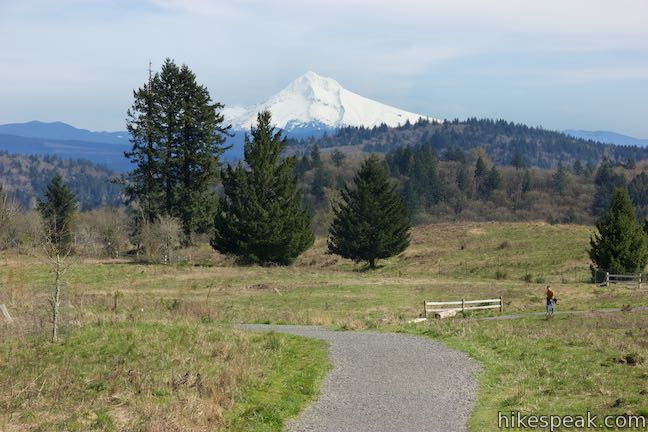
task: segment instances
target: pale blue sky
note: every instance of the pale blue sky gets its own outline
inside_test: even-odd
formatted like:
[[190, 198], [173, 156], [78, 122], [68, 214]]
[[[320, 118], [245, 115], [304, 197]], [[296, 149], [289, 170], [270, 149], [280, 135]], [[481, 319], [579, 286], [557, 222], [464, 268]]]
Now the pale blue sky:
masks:
[[648, 136], [648, 3], [642, 0], [499, 0], [495, 1], [333, 0], [324, 1], [272, 0], [211, 1], [203, 0], [0, 0], [0, 123], [34, 120], [62, 121], [93, 130], [124, 130], [125, 113], [132, 100], [132, 90], [144, 83], [149, 59], [158, 67], [166, 56], [188, 64], [217, 100], [229, 105], [242, 105], [263, 101], [308, 69], [334, 78], [351, 91], [403, 109], [441, 118], [494, 117], [555, 129], [611, 130], [643, 138]]

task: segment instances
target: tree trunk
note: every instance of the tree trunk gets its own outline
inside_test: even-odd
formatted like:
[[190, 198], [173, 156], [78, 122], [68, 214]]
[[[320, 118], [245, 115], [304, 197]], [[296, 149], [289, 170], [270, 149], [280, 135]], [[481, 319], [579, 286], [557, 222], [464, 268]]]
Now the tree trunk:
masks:
[[57, 251], [56, 255], [55, 268], [55, 289], [54, 294], [52, 300], [52, 309], [53, 317], [52, 321], [53, 325], [52, 330], [52, 342], [58, 342], [58, 326], [60, 310], [60, 292], [61, 284], [60, 286], [61, 272], [61, 258], [59, 253]]
[[376, 259], [374, 258], [370, 258], [369, 261], [369, 268], [373, 270], [376, 269]]

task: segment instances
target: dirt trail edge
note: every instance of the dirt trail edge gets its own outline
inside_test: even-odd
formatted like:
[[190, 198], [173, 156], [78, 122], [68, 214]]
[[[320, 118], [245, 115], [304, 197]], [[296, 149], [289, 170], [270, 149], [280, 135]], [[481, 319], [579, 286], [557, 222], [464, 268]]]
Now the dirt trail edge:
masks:
[[480, 366], [464, 353], [450, 349], [437, 342], [413, 336], [391, 333], [359, 332], [339, 332], [313, 326], [238, 325], [243, 329], [255, 331], [273, 331], [320, 339], [328, 342], [332, 369], [323, 382], [319, 398], [297, 418], [288, 423], [287, 430], [294, 432], [392, 432], [421, 431], [440, 432], [467, 431], [466, 423], [474, 404], [477, 387], [475, 376]]

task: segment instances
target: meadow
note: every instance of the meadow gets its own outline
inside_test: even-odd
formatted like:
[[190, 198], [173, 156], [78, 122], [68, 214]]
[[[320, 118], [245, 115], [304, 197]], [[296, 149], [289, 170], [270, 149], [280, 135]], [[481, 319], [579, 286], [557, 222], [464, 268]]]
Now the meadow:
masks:
[[[0, 428], [4, 430], [76, 430], [159, 430], [161, 422], [168, 421], [180, 430], [203, 430], [208, 427], [232, 430], [277, 430], [316, 395], [319, 383], [328, 366], [325, 348], [320, 342], [274, 334], [256, 335], [235, 330], [230, 324], [246, 322], [326, 325], [339, 329], [407, 332], [436, 339], [470, 354], [482, 364], [478, 402], [470, 421], [471, 431], [497, 430], [497, 411], [563, 414], [595, 413], [648, 415], [648, 314], [631, 308], [648, 305], [648, 291], [630, 286], [598, 287], [591, 283], [587, 253], [591, 226], [503, 223], [437, 223], [414, 228], [411, 247], [400, 256], [384, 261], [376, 272], [326, 253], [326, 242], [322, 238], [291, 267], [238, 267], [231, 259], [216, 254], [206, 245], [182, 252], [192, 260], [174, 265], [139, 264], [130, 260], [101, 260], [76, 258], [66, 277], [64, 342], [58, 345], [47, 344], [49, 271], [47, 263], [39, 257], [6, 253], [0, 257], [1, 302], [7, 303], [17, 322], [3, 325], [0, 359]], [[409, 325], [407, 321], [420, 315], [423, 301], [503, 297], [505, 313], [530, 315], [512, 320], [481, 320], [497, 313], [475, 313], [463, 318]], [[545, 285], [552, 285], [559, 298], [559, 312], [587, 312], [559, 315], [550, 321], [528, 313], [543, 311]], [[594, 312], [605, 308], [623, 308], [627, 312]], [[197, 373], [201, 373], [201, 391], [196, 390]], [[75, 414], [65, 407], [80, 406]]]

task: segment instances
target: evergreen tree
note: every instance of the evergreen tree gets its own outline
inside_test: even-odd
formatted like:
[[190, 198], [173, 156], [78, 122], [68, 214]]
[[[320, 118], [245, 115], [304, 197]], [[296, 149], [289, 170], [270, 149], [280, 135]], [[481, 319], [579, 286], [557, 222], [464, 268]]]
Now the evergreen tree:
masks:
[[526, 194], [527, 193], [531, 190], [532, 186], [532, 179], [531, 175], [530, 170], [527, 169], [522, 180], [522, 184], [521, 189], [522, 194]]
[[637, 222], [634, 208], [626, 190], [622, 188], [617, 188], [614, 193], [608, 212], [596, 225], [598, 231], [590, 240], [591, 249], [589, 255], [593, 263], [600, 269], [614, 272], [629, 273], [642, 272], [648, 261], [648, 238], [641, 227]]
[[632, 201], [635, 206], [640, 207], [648, 206], [648, 174], [643, 172], [633, 178], [628, 185], [628, 190], [630, 197]]
[[44, 220], [45, 235], [48, 245], [52, 250], [54, 254], [59, 254], [63, 255], [69, 253], [71, 247], [74, 218], [77, 206], [74, 195], [64, 183], [60, 175], [56, 174], [48, 185], [44, 194], [44, 200], [38, 200], [38, 210]]
[[297, 175], [297, 176], [301, 178], [305, 173], [311, 169], [312, 169], [312, 165], [308, 156], [308, 155], [305, 154], [296, 162], [295, 167], [295, 171]]
[[346, 156], [344, 153], [337, 149], [336, 149], [331, 153], [331, 158], [333, 162], [336, 167], [341, 167]]
[[310, 157], [312, 165], [315, 168], [319, 168], [323, 165], [322, 164], [319, 148], [317, 144], [315, 144], [312, 148], [310, 153]]
[[553, 188], [558, 194], [563, 195], [567, 188], [568, 178], [567, 171], [560, 162], [556, 171], [552, 176]]
[[602, 215], [609, 208], [611, 199], [614, 193], [615, 189], [625, 187], [626, 180], [624, 174], [615, 172], [613, 165], [608, 161], [604, 161], [597, 170], [595, 178], [595, 184], [596, 188], [592, 208], [592, 213], [595, 215]]
[[215, 233], [211, 243], [212, 247], [220, 252], [237, 255], [245, 262], [265, 264], [270, 263], [285, 265], [292, 263], [296, 257], [313, 244], [314, 238], [310, 228], [310, 214], [300, 207], [301, 200], [294, 171], [295, 159], [291, 157], [281, 160], [281, 153], [287, 143], [280, 131], [275, 132], [272, 126], [270, 113], [266, 111], [259, 113], [257, 127], [252, 129], [250, 138], [246, 136], [244, 146], [244, 157], [248, 170], [240, 162], [234, 167], [229, 166], [221, 173], [224, 189], [224, 197], [220, 200], [214, 223]]
[[585, 173], [585, 169], [582, 164], [580, 160], [576, 160], [573, 165], [573, 171], [576, 176], [581, 176]]
[[439, 203], [443, 194], [443, 187], [438, 172], [438, 160], [435, 152], [429, 144], [423, 144], [414, 148], [412, 155], [411, 162], [407, 164], [408, 168], [407, 175], [408, 179], [405, 186], [405, 200], [408, 204], [408, 208], [413, 212], [420, 207], [427, 208]]
[[325, 188], [332, 186], [332, 180], [330, 172], [322, 167], [318, 167], [315, 171], [313, 179], [311, 186], [311, 192], [314, 198], [315, 198], [316, 204], [320, 205], [324, 203], [326, 199]]
[[395, 185], [391, 184], [383, 167], [377, 156], [372, 155], [363, 164], [354, 178], [354, 188], [345, 186], [341, 192], [342, 201], [338, 207], [334, 208], [334, 220], [330, 228], [328, 247], [330, 252], [355, 261], [367, 261], [370, 269], [376, 269], [376, 260], [391, 257], [404, 251], [409, 246], [409, 219], [403, 202], [395, 191]]
[[141, 88], [133, 92], [134, 100], [133, 106], [127, 111], [127, 129], [130, 134], [131, 149], [124, 154], [135, 166], [129, 177], [129, 182], [125, 190], [129, 203], [137, 202], [146, 221], [153, 223], [161, 214], [162, 185], [161, 166], [161, 138], [159, 105], [154, 94], [154, 87], [153, 77], [150, 71], [148, 83]]
[[206, 87], [198, 84], [194, 73], [185, 65], [178, 67], [171, 59], [166, 59], [160, 72], [150, 77], [147, 85], [134, 92], [135, 101], [128, 113], [127, 127], [131, 135], [132, 150], [125, 154], [136, 166], [132, 173], [127, 191], [130, 201], [138, 201], [146, 220], [152, 224], [163, 214], [181, 219], [186, 243], [193, 232], [206, 232], [210, 226], [215, 211], [216, 199], [213, 189], [218, 179], [219, 156], [224, 152], [223, 141], [229, 127], [223, 126], [222, 103], [213, 103]]
[[[477, 191], [481, 199], [487, 199], [491, 197], [493, 191], [501, 187], [502, 182], [500, 174], [494, 164], [489, 171], [483, 162], [479, 164], [481, 157], [477, 161], [478, 163], [476, 169]], [[477, 172], [481, 172], [478, 177]]]
[[465, 165], [461, 164], [458, 168], [456, 178], [457, 185], [461, 191], [468, 195], [470, 191], [471, 182], [470, 181], [468, 170]]
[[474, 176], [477, 183], [478, 184], [486, 177], [488, 169], [481, 155], [480, 155], [477, 160], [475, 165], [475, 169]]
[[194, 232], [206, 233], [211, 226], [215, 213], [217, 200], [213, 190], [218, 180], [219, 158], [223, 151], [224, 137], [230, 127], [223, 126], [224, 118], [220, 111], [224, 106], [219, 103], [213, 103], [207, 88], [197, 83], [195, 74], [184, 64], [180, 71], [180, 85], [178, 92], [181, 110], [178, 120], [178, 127], [176, 135], [178, 139], [177, 152], [174, 157], [177, 161], [174, 182], [175, 197], [179, 199], [169, 213], [180, 219], [186, 240]]
[[640, 219], [645, 218], [648, 214], [648, 174], [643, 172], [633, 178], [628, 185], [628, 189], [629, 195], [634, 205], [636, 206], [638, 215]]
[[511, 165], [517, 169], [523, 169], [527, 167], [527, 164], [524, 158], [521, 153], [517, 152], [516, 151], [511, 161]]

